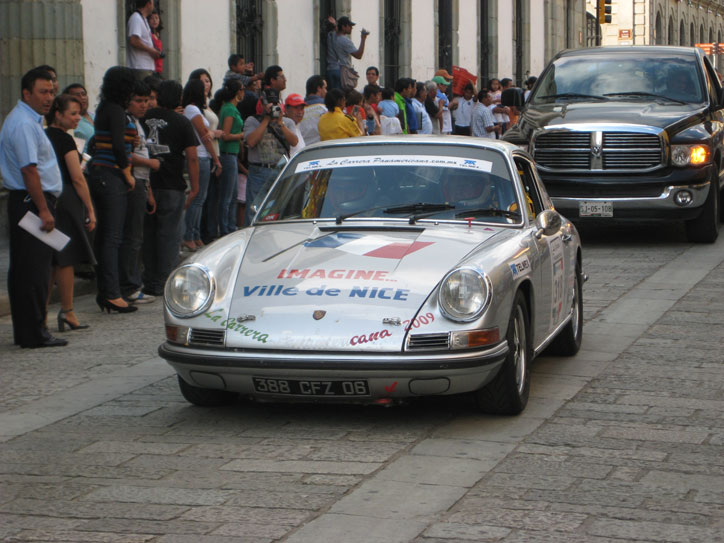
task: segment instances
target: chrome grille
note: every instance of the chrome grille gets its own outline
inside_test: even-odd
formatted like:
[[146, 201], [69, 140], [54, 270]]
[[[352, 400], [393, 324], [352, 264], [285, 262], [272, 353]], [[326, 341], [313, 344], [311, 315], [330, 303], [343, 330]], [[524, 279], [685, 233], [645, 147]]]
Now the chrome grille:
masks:
[[189, 336], [189, 345], [215, 346], [219, 347], [223, 347], [225, 342], [225, 329], [212, 329], [214, 330], [205, 329], [191, 328]]
[[450, 337], [449, 333], [432, 333], [430, 334], [411, 334], [408, 339], [408, 350], [424, 350], [449, 349]]
[[605, 132], [557, 130], [540, 133], [534, 141], [534, 156], [541, 170], [556, 171], [648, 171], [661, 166], [665, 158], [660, 136], [656, 134], [635, 132]]

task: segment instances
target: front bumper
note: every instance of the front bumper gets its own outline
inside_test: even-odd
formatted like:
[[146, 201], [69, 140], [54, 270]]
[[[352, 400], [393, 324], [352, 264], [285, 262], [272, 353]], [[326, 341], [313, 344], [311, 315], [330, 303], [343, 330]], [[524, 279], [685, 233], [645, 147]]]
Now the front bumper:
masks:
[[166, 342], [160, 346], [158, 352], [187, 383], [197, 387], [231, 391], [254, 397], [294, 400], [326, 400], [323, 396], [261, 393], [254, 388], [253, 377], [310, 381], [333, 380], [366, 380], [369, 386], [369, 396], [335, 397], [330, 400], [372, 401], [383, 398], [400, 398], [441, 394], [456, 394], [477, 390], [494, 378], [509, 352], [506, 341], [483, 350], [461, 352], [417, 353], [397, 353], [368, 355], [353, 353], [282, 352], [278, 351], [246, 350], [227, 351], [184, 347]]
[[[543, 182], [557, 210], [570, 219], [587, 219], [579, 216], [580, 202], [611, 202], [613, 206], [613, 219], [663, 219], [686, 220], [698, 217], [708, 194], [713, 168], [712, 164], [697, 168], [669, 168], [652, 174], [636, 175], [626, 178], [620, 176], [556, 174], [542, 171]], [[694, 198], [687, 206], [681, 206], [675, 203], [674, 198], [680, 190], [689, 190]]]

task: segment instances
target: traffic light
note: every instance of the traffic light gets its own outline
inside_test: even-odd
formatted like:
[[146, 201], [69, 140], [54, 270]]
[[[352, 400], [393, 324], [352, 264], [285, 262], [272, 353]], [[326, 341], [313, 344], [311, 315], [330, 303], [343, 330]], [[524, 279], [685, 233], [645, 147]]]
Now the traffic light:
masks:
[[601, 24], [607, 23], [611, 23], [612, 19], [611, 17], [612, 9], [612, 0], [597, 0], [598, 18], [598, 23]]

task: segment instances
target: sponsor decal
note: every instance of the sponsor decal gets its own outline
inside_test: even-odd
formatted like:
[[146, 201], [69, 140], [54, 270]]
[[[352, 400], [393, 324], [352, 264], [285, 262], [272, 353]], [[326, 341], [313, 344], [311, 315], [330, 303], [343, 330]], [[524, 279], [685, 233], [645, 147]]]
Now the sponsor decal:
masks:
[[423, 248], [434, 244], [434, 242], [422, 242], [416, 241], [400, 242], [398, 238], [393, 238], [384, 236], [368, 235], [341, 232], [325, 236], [305, 243], [304, 247], [317, 248], [327, 248], [340, 250], [352, 254], [377, 258], [400, 259]]
[[210, 319], [213, 323], [218, 323], [221, 327], [226, 329], [231, 332], [235, 332], [241, 335], [262, 343], [267, 343], [269, 337], [267, 333], [263, 333], [245, 326], [235, 318], [231, 317], [227, 319], [223, 319], [223, 315], [219, 314], [213, 314], [223, 310], [218, 309], [211, 312], [204, 313], [204, 316]]
[[407, 319], [403, 321], [405, 331], [408, 331], [412, 328], [418, 328], [432, 323], [435, 319], [434, 314], [428, 312], [424, 315], [419, 315], [415, 318], [411, 320]]
[[422, 166], [451, 168], [471, 170], [489, 173], [492, 169], [492, 161], [445, 156], [415, 155], [380, 155], [378, 156], [364, 156], [331, 158], [300, 162], [296, 167], [295, 173], [301, 173], [324, 169], [369, 166]]
[[277, 276], [277, 279], [338, 279], [351, 280], [388, 281], [393, 282], [397, 280], [388, 278], [389, 271], [376, 270], [338, 269], [329, 270], [304, 268], [305, 269], [282, 269]]
[[552, 296], [550, 329], [553, 329], [561, 320], [563, 310], [565, 291], [564, 285], [565, 281], [564, 275], [565, 269], [563, 244], [560, 236], [553, 236], [548, 238], [548, 243], [550, 251], [550, 256], [552, 268]]
[[386, 300], [407, 301], [410, 290], [397, 288], [360, 286], [354, 286], [348, 291], [344, 291], [338, 288], [328, 288], [324, 284], [318, 287], [313, 287], [303, 290], [293, 287], [286, 287], [283, 285], [256, 285], [243, 287], [243, 297], [252, 297], [296, 296], [300, 294], [304, 294], [310, 296], [329, 296], [336, 297], [342, 295], [351, 298], [383, 299]]
[[517, 259], [510, 263], [510, 267], [514, 278], [518, 278], [528, 274], [531, 270], [531, 265], [528, 256], [524, 256]]
[[315, 320], [319, 320], [323, 318], [326, 314], [326, 311], [324, 310], [315, 310], [313, 313], [313, 319]]
[[381, 331], [377, 331], [369, 334], [355, 335], [350, 340], [350, 344], [354, 346], [367, 343], [372, 342], [389, 337], [391, 337], [391, 333], [386, 329]]

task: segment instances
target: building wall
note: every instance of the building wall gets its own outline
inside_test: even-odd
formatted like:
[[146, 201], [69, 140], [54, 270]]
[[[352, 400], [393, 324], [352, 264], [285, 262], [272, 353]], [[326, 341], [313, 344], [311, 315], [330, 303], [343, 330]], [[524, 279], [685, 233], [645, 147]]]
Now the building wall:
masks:
[[432, 0], [414, 0], [411, 12], [410, 34], [412, 38], [412, 46], [410, 50], [410, 72], [411, 76], [421, 80], [428, 80], [432, 78], [437, 68], [438, 51], [437, 42], [437, 34], [435, 26], [436, 16], [436, 2]]
[[88, 92], [89, 102], [89, 110], [94, 111], [98, 103], [100, 89], [104, 73], [111, 66], [118, 65], [119, 51], [119, 29], [117, 24], [118, 10], [117, 2], [104, 0], [81, 0], [82, 8], [84, 61], [84, 83]]
[[218, 22], [228, 20], [230, 11], [228, 5], [224, 2], [218, 2], [191, 0], [180, 0], [180, 34], [179, 38], [180, 50], [180, 68], [181, 84], [185, 83], [190, 72], [198, 68], [204, 68], [211, 74], [215, 90], [220, 86], [227, 68], [227, 58], [231, 52], [230, 26]]

